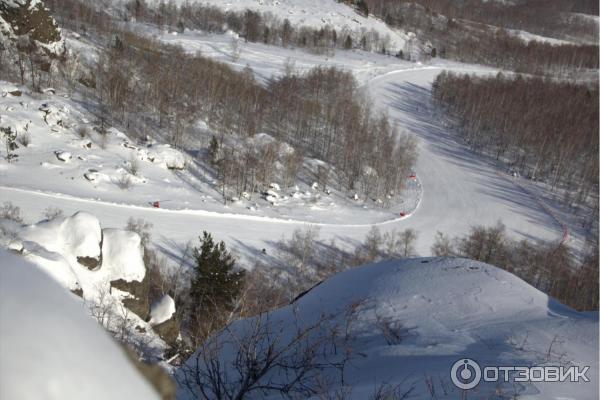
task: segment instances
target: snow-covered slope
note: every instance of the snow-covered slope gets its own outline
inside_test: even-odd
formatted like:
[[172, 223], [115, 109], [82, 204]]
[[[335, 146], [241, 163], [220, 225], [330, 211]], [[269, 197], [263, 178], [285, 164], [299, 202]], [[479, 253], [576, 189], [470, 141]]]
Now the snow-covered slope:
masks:
[[48, 276], [22, 258], [0, 249], [0, 398], [28, 400], [49, 399], [63, 400], [76, 399], [159, 399], [150, 385], [136, 371], [123, 351], [91, 317], [87, 316], [80, 301], [56, 283]]
[[[324, 316], [331, 316], [327, 324], [320, 325], [319, 330], [349, 327], [349, 341], [345, 343], [355, 355], [346, 367], [345, 380], [351, 387], [352, 398], [364, 399], [372, 395], [379, 383], [403, 384], [400, 393], [414, 387], [411, 398], [430, 398], [432, 386], [437, 398], [455, 399], [461, 397], [461, 391], [452, 385], [449, 373], [454, 362], [464, 357], [476, 360], [482, 366], [501, 366], [566, 365], [590, 366], [587, 376], [591, 382], [553, 384], [549, 383], [501, 383], [481, 383], [467, 398], [489, 398], [493, 393], [509, 396], [516, 392], [523, 397], [545, 399], [556, 398], [598, 399], [598, 315], [578, 313], [550, 298], [513, 275], [496, 267], [470, 260], [453, 258], [425, 258], [390, 261], [365, 266], [339, 274], [315, 287], [291, 305], [262, 317], [262, 326], [271, 325], [272, 337], [281, 349], [301, 328], [311, 326]], [[222, 361], [231, 362], [234, 356], [232, 349], [244, 342], [245, 334], [257, 329], [256, 318], [236, 322], [220, 337]], [[272, 383], [281, 380], [283, 375], [269, 374]], [[290, 351], [306, 349], [303, 340]], [[193, 356], [188, 362], [189, 367], [196, 361]], [[228, 377], [236, 381], [234, 373]]]
[[[202, 0], [197, 2], [218, 7], [226, 11], [243, 11], [248, 9], [265, 14], [270, 14], [281, 20], [288, 19], [294, 27], [304, 26], [314, 28], [319, 28], [327, 26], [334, 28], [339, 32], [347, 32], [360, 40], [360, 35], [372, 30], [377, 32], [383, 38], [388, 36], [390, 40], [388, 48], [389, 51], [397, 51], [403, 49], [406, 42], [410, 36], [401, 30], [392, 29], [379, 19], [372, 16], [366, 17], [358, 13], [352, 7], [334, 0]], [[183, 4], [186, 0], [176, 0], [176, 4]], [[149, 4], [157, 4], [158, 0], [148, 1]]]

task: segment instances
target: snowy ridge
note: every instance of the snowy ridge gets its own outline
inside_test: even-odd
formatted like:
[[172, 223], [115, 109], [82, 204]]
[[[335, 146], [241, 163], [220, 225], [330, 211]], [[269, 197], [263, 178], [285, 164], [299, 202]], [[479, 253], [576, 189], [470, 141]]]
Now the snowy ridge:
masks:
[[[352, 398], [365, 399], [374, 392], [376, 382], [403, 383], [405, 391], [414, 385], [414, 398], [430, 398], [425, 377], [433, 377], [439, 398], [459, 398], [460, 390], [452, 386], [449, 375], [450, 368], [457, 359], [468, 357], [486, 365], [556, 365], [567, 360], [575, 365], [590, 366], [589, 383], [563, 383], [559, 385], [531, 383], [518, 387], [518, 393], [529, 398], [562, 398], [593, 399], [598, 396], [598, 342], [598, 318], [585, 313], [578, 313], [549, 297], [508, 272], [483, 263], [458, 258], [425, 258], [419, 259], [394, 260], [365, 266], [339, 274], [315, 287], [292, 304], [263, 317], [263, 323], [272, 324], [274, 331], [283, 330], [282, 338], [293, 335], [298, 326], [310, 326], [324, 315], [332, 315], [333, 321], [343, 327], [349, 309], [355, 310], [350, 346], [360, 352], [347, 369], [345, 379], [352, 387]], [[221, 334], [221, 343], [232, 343], [254, 327], [256, 319], [235, 322], [228, 331]], [[495, 384], [481, 383], [476, 392], [485, 398], [498, 390]], [[231, 362], [234, 356], [228, 344], [220, 352], [222, 361]], [[502, 392], [508, 394], [514, 389], [512, 384], [504, 384]], [[383, 324], [398, 334], [392, 341]], [[446, 381], [446, 389], [441, 391], [442, 378]], [[556, 347], [548, 349], [554, 339]], [[193, 356], [188, 363], [196, 362]], [[286, 339], [280, 339], [283, 347]]]

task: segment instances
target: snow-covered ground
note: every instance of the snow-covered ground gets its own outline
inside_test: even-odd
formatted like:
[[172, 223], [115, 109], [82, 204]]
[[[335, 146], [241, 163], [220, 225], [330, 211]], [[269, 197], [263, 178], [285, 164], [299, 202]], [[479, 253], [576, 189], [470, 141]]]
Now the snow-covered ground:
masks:
[[[357, 51], [338, 51], [331, 57], [307, 54], [303, 51], [243, 42], [238, 66], [249, 64], [259, 76], [267, 77], [282, 72], [290, 61], [300, 71], [316, 65], [338, 65], [354, 73], [364, 89], [369, 91], [378, 107], [387, 111], [399, 128], [417, 136], [419, 140], [419, 158], [415, 169], [422, 188], [422, 198], [418, 208], [407, 218], [396, 218], [380, 224], [382, 230], [413, 228], [420, 233], [415, 247], [420, 255], [428, 255], [437, 231], [453, 235], [465, 234], [472, 225], [493, 225], [500, 219], [506, 225], [509, 233], [517, 238], [562, 240], [562, 227], [531, 196], [492, 166], [471, 153], [445, 126], [436, 116], [430, 102], [429, 90], [434, 77], [444, 69], [462, 72], [492, 73], [496, 71], [484, 67], [436, 61], [424, 65], [406, 62], [390, 57]], [[285, 219], [265, 218], [277, 215], [236, 215], [234, 206], [224, 210], [217, 200], [188, 199], [181, 183], [172, 172], [149, 163], [142, 163], [140, 175], [157, 183], [141, 195], [133, 196], [138, 188], [125, 192], [112, 185], [101, 193], [88, 191], [94, 186], [81, 177], [84, 170], [78, 170], [78, 176], [66, 175], [60, 186], [52, 179], [38, 179], [31, 169], [22, 176], [16, 166], [4, 164], [0, 173], [0, 192], [3, 200], [18, 204], [34, 222], [48, 205], [61, 208], [67, 213], [83, 210], [92, 211], [104, 224], [123, 227], [129, 217], [142, 218], [153, 223], [153, 237], [156, 246], [170, 256], [205, 229], [229, 243], [243, 256], [260, 256], [260, 248], [268, 249], [283, 236], [289, 237], [294, 230], [304, 226], [306, 222], [288, 221], [284, 218], [301, 219], [303, 215], [279, 215]], [[373, 223], [379, 223], [381, 219], [360, 216], [349, 209], [331, 223], [332, 210], [324, 210], [322, 214], [307, 220], [327, 223], [320, 229], [320, 237], [325, 240], [336, 238], [338, 242], [352, 244], [362, 239]], [[196, 45], [206, 55], [232, 64], [228, 38], [192, 33], [189, 39], [180, 35], [172, 38], [193, 52]], [[151, 209], [146, 202], [167, 198], [179, 201], [189, 210]], [[115, 159], [109, 165], [115, 171], [127, 161], [132, 150], [122, 146], [117, 136]], [[56, 160], [50, 148], [47, 152], [48, 162], [62, 169], [71, 167]], [[67, 191], [70, 177], [78, 180], [77, 190]], [[25, 156], [15, 165], [27, 163]], [[83, 148], [76, 154], [88, 152]], [[211, 208], [211, 202], [220, 208]], [[238, 212], [249, 213], [245, 208]]]
[[[598, 399], [598, 318], [596, 313], [578, 313], [555, 301], [508, 272], [486, 264], [458, 258], [426, 258], [384, 262], [365, 266], [339, 274], [320, 284], [292, 304], [261, 317], [261, 324], [255, 319], [237, 321], [219, 336], [221, 362], [232, 362], [237, 353], [231, 351], [245, 343], [251, 332], [272, 332], [277, 339], [275, 350], [283, 349], [298, 333], [318, 323], [318, 333], [312, 332], [311, 338], [320, 338], [332, 334], [327, 330], [342, 332], [337, 356], [329, 354], [327, 361], [339, 360], [345, 346], [358, 352], [346, 366], [344, 379], [352, 390], [347, 398], [366, 399], [373, 395], [379, 383], [400, 384], [399, 395], [411, 392], [409, 398], [496, 398], [503, 398], [552, 399]], [[586, 375], [590, 382], [540, 383], [483, 383], [466, 393], [451, 384], [450, 373], [452, 365], [462, 358], [471, 358], [483, 366], [569, 366], [590, 367]], [[320, 382], [331, 378], [339, 383], [338, 371], [328, 370], [319, 374]], [[309, 348], [302, 340], [287, 351], [292, 352]], [[232, 384], [237, 378], [234, 367], [225, 363]], [[265, 380], [275, 384], [282, 375], [267, 374]], [[194, 368], [197, 358], [193, 357], [187, 363]], [[264, 398], [258, 390], [253, 398]], [[338, 384], [328, 387], [335, 391]]]
[[[497, 72], [485, 67], [455, 63], [435, 59], [425, 64], [406, 62], [393, 57], [360, 51], [337, 51], [330, 55], [311, 54], [303, 51], [240, 41], [239, 60], [232, 57], [231, 34], [217, 35], [191, 31], [176, 35], [158, 31], [146, 25], [137, 25], [137, 29], [167, 42], [181, 45], [188, 51], [202, 54], [241, 69], [248, 65], [262, 79], [282, 74], [289, 65], [301, 73], [317, 65], [336, 66], [352, 72], [364, 89], [370, 93], [377, 107], [386, 111], [400, 129], [419, 138], [419, 156], [415, 170], [420, 184], [417, 197], [411, 196], [413, 206], [395, 205], [391, 211], [364, 210], [360, 207], [312, 206], [311, 201], [304, 207], [280, 207], [275, 213], [266, 206], [251, 210], [246, 202], [222, 207], [218, 191], [205, 189], [198, 191], [202, 176], [195, 176], [187, 171], [173, 172], [149, 161], [140, 160], [140, 180], [129, 190], [120, 190], [115, 183], [133, 155], [150, 150], [142, 146], [126, 147], [124, 136], [114, 130], [105, 152], [96, 145], [92, 151], [81, 146], [85, 142], [72, 133], [59, 149], [54, 139], [66, 137], [39, 122], [44, 135], [38, 144], [32, 139], [32, 149], [20, 149], [24, 154], [17, 164], [0, 164], [0, 191], [2, 200], [11, 201], [22, 208], [34, 223], [47, 206], [62, 208], [68, 214], [81, 210], [92, 211], [104, 224], [123, 227], [130, 216], [153, 222], [153, 243], [170, 256], [205, 229], [229, 243], [244, 257], [261, 256], [260, 249], [269, 249], [275, 241], [310, 222], [321, 224], [320, 237], [324, 240], [335, 238], [342, 243], [353, 244], [362, 239], [372, 224], [379, 223], [382, 230], [413, 228], [419, 233], [416, 246], [419, 255], [428, 255], [437, 230], [453, 236], [465, 234], [472, 225], [492, 225], [501, 219], [513, 237], [559, 241], [563, 238], [563, 227], [536, 199], [537, 187], [519, 178], [513, 178], [472, 153], [448, 129], [430, 104], [429, 92], [433, 79], [442, 69], [483, 74]], [[89, 183], [82, 174], [94, 168], [107, 179]], [[69, 151], [72, 155], [70, 164], [57, 160], [53, 150]], [[12, 114], [22, 108], [17, 98], [2, 100], [12, 102]], [[162, 209], [152, 209], [148, 203], [157, 200], [171, 200], [160, 204]], [[71, 38], [66, 43], [84, 46], [78, 38]], [[398, 218], [398, 211], [408, 211], [410, 217]], [[58, 105], [62, 101], [57, 94], [51, 100]], [[36, 105], [48, 100], [41, 99], [31, 106], [36, 111]], [[70, 116], [78, 115], [75, 106]], [[29, 150], [36, 156], [28, 158]], [[529, 185], [525, 191], [522, 184]]]
[[0, 398], [29, 400], [38, 399], [66, 400], [71, 399], [158, 399], [157, 394], [133, 367], [122, 349], [87, 313], [81, 300], [53, 281], [43, 272], [22, 258], [0, 248], [0, 372]]
[[[332, 0], [230, 0], [226, 1], [220, 0], [202, 0], [201, 4], [216, 6], [225, 11], [231, 11], [242, 12], [249, 9], [262, 14], [269, 14], [281, 20], [288, 19], [293, 27], [297, 28], [302, 26], [314, 28], [320, 28], [328, 26], [337, 30], [339, 34], [349, 33], [359, 39], [362, 34], [372, 30], [377, 32], [381, 38], [388, 37], [390, 42], [388, 47], [389, 51], [397, 51], [402, 49], [408, 37], [406, 33], [400, 30], [391, 28], [378, 18], [371, 15], [366, 17], [344, 3]], [[176, 0], [175, 4], [183, 4], [185, 0]], [[151, 5], [159, 2], [155, 0], [147, 2]]]

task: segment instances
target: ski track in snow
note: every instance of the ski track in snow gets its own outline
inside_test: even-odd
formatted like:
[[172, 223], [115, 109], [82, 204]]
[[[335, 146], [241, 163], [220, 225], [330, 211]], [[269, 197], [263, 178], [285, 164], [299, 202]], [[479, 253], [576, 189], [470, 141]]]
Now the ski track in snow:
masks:
[[[362, 86], [370, 93], [378, 108], [386, 111], [399, 128], [416, 135], [419, 140], [419, 156], [415, 169], [422, 185], [422, 197], [417, 209], [407, 216], [377, 224], [382, 232], [394, 229], [414, 229], [419, 233], [415, 248], [419, 255], [428, 255], [437, 231], [453, 236], [466, 234], [473, 225], [492, 225], [501, 220], [511, 235], [520, 239], [560, 241], [564, 229], [535, 196], [474, 154], [444, 127], [442, 121], [436, 118], [430, 99], [431, 84], [436, 75], [445, 68], [459, 72], [492, 73], [496, 71], [481, 67], [464, 65], [426, 65], [413, 67], [409, 64], [397, 65], [392, 61], [383, 66], [379, 57], [372, 62], [356, 62], [361, 55], [349, 54], [349, 69], [360, 75]], [[67, 214], [81, 210], [90, 212], [98, 217], [104, 226], [124, 226], [129, 217], [142, 218], [153, 223], [153, 240], [156, 247], [171, 259], [178, 259], [179, 253], [190, 240], [195, 240], [202, 230], [207, 230], [236, 249], [237, 254], [249, 260], [262, 257], [261, 249], [271, 249], [281, 237], [290, 237], [294, 230], [309, 225], [319, 225], [321, 240], [333, 239], [350, 247], [361, 241], [372, 225], [348, 224], [316, 224], [299, 221], [249, 215], [227, 214], [202, 210], [169, 210], [148, 208], [136, 205], [111, 203], [3, 186], [0, 181], [0, 201], [11, 201], [22, 208], [33, 219], [49, 206], [62, 208]], [[279, 59], [264, 69], [271, 73], [284, 67]], [[269, 46], [262, 46], [261, 67], [265, 67]], [[260, 75], [260, 66], [254, 70]], [[257, 51], [251, 57], [258, 58]]]

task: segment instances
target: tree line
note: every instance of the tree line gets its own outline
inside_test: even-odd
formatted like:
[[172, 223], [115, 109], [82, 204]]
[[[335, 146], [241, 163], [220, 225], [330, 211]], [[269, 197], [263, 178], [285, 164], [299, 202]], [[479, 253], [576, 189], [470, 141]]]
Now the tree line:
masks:
[[[598, 48], [597, 44], [555, 44], [538, 41], [525, 41], [505, 29], [520, 29], [552, 37], [558, 36], [567, 39], [582, 37], [592, 43], [597, 41], [597, 27], [594, 21], [584, 17], [573, 15], [567, 16], [569, 2], [554, 1], [541, 3], [529, 2], [508, 6], [499, 2], [466, 1], [459, 3], [450, 0], [438, 1], [423, 0], [409, 1], [383, 0], [364, 0], [369, 11], [383, 19], [388, 25], [416, 32], [422, 40], [430, 40], [438, 57], [453, 59], [463, 62], [484, 64], [516, 71], [538, 74], [568, 74], [585, 68], [598, 69]], [[355, 4], [354, 0], [350, 0], [346, 3]]]
[[[283, 170], [278, 177], [288, 186], [294, 183], [302, 166], [303, 157], [318, 158], [327, 164], [314, 173], [323, 187], [338, 185], [336, 189], [357, 193], [364, 198], [378, 198], [384, 203], [400, 192], [416, 158], [416, 143], [409, 135], [399, 135], [385, 114], [375, 112], [368, 97], [361, 92], [352, 74], [335, 68], [316, 68], [300, 75], [288, 67], [285, 74], [264, 84], [257, 82], [250, 67], [237, 71], [228, 66], [197, 54], [189, 54], [180, 47], [166, 44], [121, 28], [105, 14], [77, 0], [50, 0], [49, 4], [58, 19], [103, 45], [99, 61], [90, 69], [81, 68], [69, 78], [73, 85], [87, 87], [87, 93], [99, 102], [101, 118], [123, 126], [130, 132], [143, 137], [149, 129], [164, 133], [171, 144], [184, 149], [194, 131], [190, 128], [195, 120], [204, 119], [219, 136], [211, 158], [222, 187], [224, 197], [239, 196], [246, 191], [265, 190], [274, 176], [275, 164], [283, 163]], [[268, 133], [278, 141], [271, 146], [233, 146], [225, 135], [249, 139], [261, 132]], [[290, 143], [295, 149], [281, 160], [277, 152], [281, 143]]]
[[351, 30], [347, 28], [338, 29], [332, 26], [325, 26], [318, 29], [306, 26], [293, 26], [288, 19], [281, 19], [269, 13], [262, 13], [248, 9], [244, 11], [225, 11], [219, 7], [197, 2], [186, 2], [178, 6], [173, 1], [167, 2], [162, 0], [150, 7], [145, 0], [132, 0], [127, 2], [121, 18], [154, 24], [160, 28], [167, 27], [182, 32], [186, 29], [198, 29], [206, 32], [221, 33], [230, 30], [237, 33], [247, 41], [274, 45], [306, 48], [318, 52], [322, 52], [338, 48], [343, 49], [359, 48], [368, 51], [377, 51], [385, 53], [389, 49], [390, 37], [382, 36], [376, 31], [372, 29]]
[[437, 256], [459, 256], [485, 262], [511, 272], [536, 288], [561, 302], [579, 311], [599, 310], [599, 289], [598, 285], [599, 273], [598, 244], [597, 239], [588, 246], [582, 261], [576, 262], [566, 244], [547, 243], [533, 243], [527, 240], [516, 241], [507, 237], [504, 225], [500, 222], [495, 226], [474, 226], [466, 236], [450, 238], [439, 231], [431, 252]]
[[[553, 189], [560, 187], [576, 193], [575, 202], [585, 204], [594, 199], [598, 189], [598, 110], [599, 104], [597, 88], [568, 82], [559, 82], [541, 78], [507, 77], [500, 74], [494, 77], [478, 77], [444, 72], [438, 75], [433, 85], [433, 100], [457, 121], [458, 129], [473, 150], [490, 154], [507, 162], [512, 170], [530, 178], [546, 180]], [[595, 219], [598, 214], [596, 204]]]

